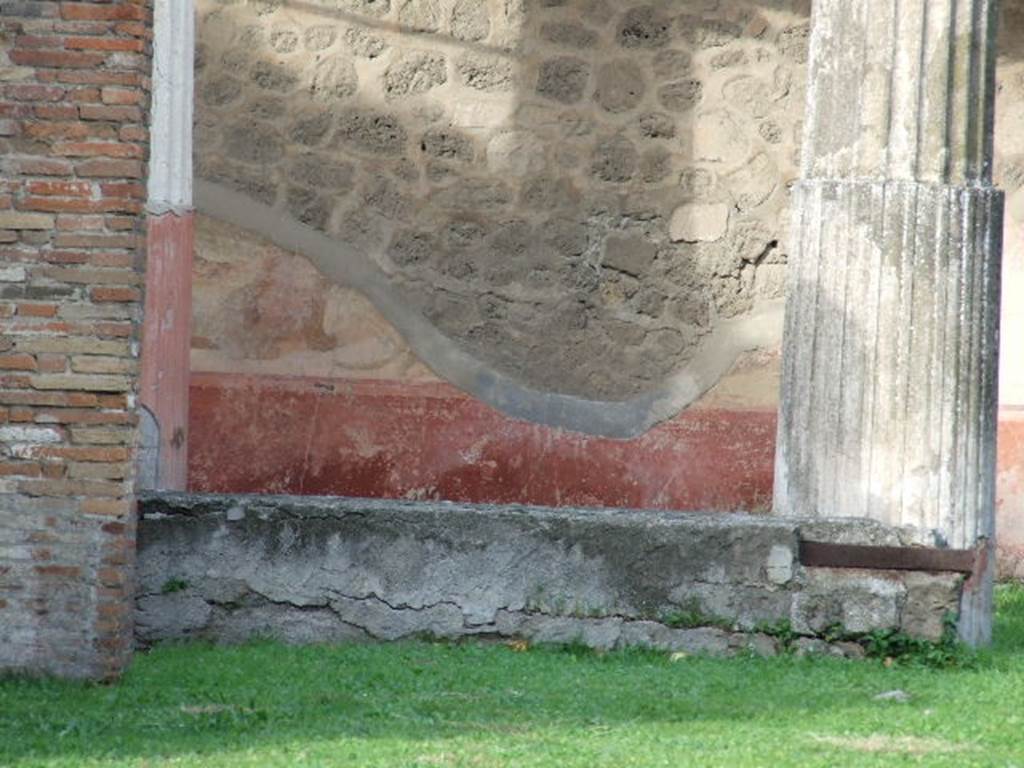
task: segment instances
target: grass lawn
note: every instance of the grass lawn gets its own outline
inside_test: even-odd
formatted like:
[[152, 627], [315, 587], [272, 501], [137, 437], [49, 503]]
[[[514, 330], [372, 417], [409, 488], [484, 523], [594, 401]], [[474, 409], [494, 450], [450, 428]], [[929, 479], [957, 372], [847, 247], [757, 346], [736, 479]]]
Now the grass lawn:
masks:
[[[175, 645], [139, 656], [121, 684], [112, 687], [11, 679], [0, 682], [0, 767], [241, 766], [547, 767], [700, 766], [1024, 766], [1024, 588], [1000, 591], [997, 645], [971, 668], [940, 671], [906, 665], [796, 658], [719, 660], [634, 652], [597, 655], [542, 648], [519, 652], [503, 645], [407, 643], [395, 645], [295, 648], [266, 643], [237, 648]], [[876, 694], [897, 689], [907, 692], [910, 701], [875, 701]]]

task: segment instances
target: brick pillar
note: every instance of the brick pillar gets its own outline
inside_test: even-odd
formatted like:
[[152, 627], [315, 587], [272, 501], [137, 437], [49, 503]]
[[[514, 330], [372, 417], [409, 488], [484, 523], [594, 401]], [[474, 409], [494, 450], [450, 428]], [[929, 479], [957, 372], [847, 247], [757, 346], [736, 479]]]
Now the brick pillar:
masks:
[[0, 377], [0, 668], [102, 679], [118, 675], [131, 655], [132, 568], [135, 540], [133, 481], [144, 224], [151, 11], [149, 1], [53, 2], [0, 2]]

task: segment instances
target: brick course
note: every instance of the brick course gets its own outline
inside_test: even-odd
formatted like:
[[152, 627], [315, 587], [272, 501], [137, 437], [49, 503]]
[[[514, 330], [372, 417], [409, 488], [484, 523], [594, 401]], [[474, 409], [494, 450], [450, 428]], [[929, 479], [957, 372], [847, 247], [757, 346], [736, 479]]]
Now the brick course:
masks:
[[114, 677], [124, 668], [131, 651], [130, 609], [135, 528], [133, 477], [140, 317], [143, 285], [144, 214], [152, 9], [150, 0], [98, 0], [94, 2], [5, 2], [0, 5], [0, 592], [0, 667], [80, 677]]

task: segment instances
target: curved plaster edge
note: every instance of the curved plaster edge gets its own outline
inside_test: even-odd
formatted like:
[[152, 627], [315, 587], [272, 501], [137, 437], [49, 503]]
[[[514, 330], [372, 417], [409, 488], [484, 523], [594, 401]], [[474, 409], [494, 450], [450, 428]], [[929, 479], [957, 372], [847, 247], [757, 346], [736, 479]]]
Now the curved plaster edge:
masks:
[[218, 184], [195, 179], [196, 208], [203, 213], [259, 235], [282, 248], [305, 256], [328, 278], [360, 290], [404, 337], [412, 349], [437, 375], [511, 417], [592, 435], [617, 439], [632, 439], [679, 413], [720, 380], [743, 352], [776, 344], [781, 337], [783, 301], [763, 301], [752, 312], [740, 318], [721, 321], [702, 344], [698, 354], [654, 391], [621, 401], [595, 400], [537, 390], [520, 384], [463, 351], [391, 290], [383, 274], [349, 245], [333, 239], [294, 220], [285, 213]]

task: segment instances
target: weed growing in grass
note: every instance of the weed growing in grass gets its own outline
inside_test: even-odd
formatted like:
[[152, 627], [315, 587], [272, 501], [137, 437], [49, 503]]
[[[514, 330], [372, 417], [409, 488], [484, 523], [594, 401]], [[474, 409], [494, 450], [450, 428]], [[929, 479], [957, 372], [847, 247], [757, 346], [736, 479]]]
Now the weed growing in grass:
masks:
[[959, 640], [957, 633], [957, 618], [955, 614], [948, 614], [944, 619], [944, 631], [941, 639], [935, 642], [918, 639], [896, 630], [877, 630], [861, 637], [858, 641], [864, 646], [868, 656], [874, 658], [891, 659], [900, 663], [941, 669], [950, 668], [975, 668], [978, 663], [978, 654]]
[[[858, 643], [863, 647], [868, 658], [881, 659], [890, 664], [897, 663], [907, 666], [917, 666], [940, 669], [955, 668], [974, 668], [978, 662], [978, 654], [961, 642], [957, 635], [957, 616], [949, 613], [944, 619], [944, 631], [940, 641], [928, 641], [912, 637], [902, 631], [894, 629], [877, 630], [867, 633], [851, 632], [840, 624], [832, 624], [821, 633], [820, 638], [829, 644], [844, 641]], [[774, 637], [778, 640], [783, 653], [792, 652], [799, 637], [787, 619], [772, 623], [763, 623], [756, 626], [755, 631]]]

